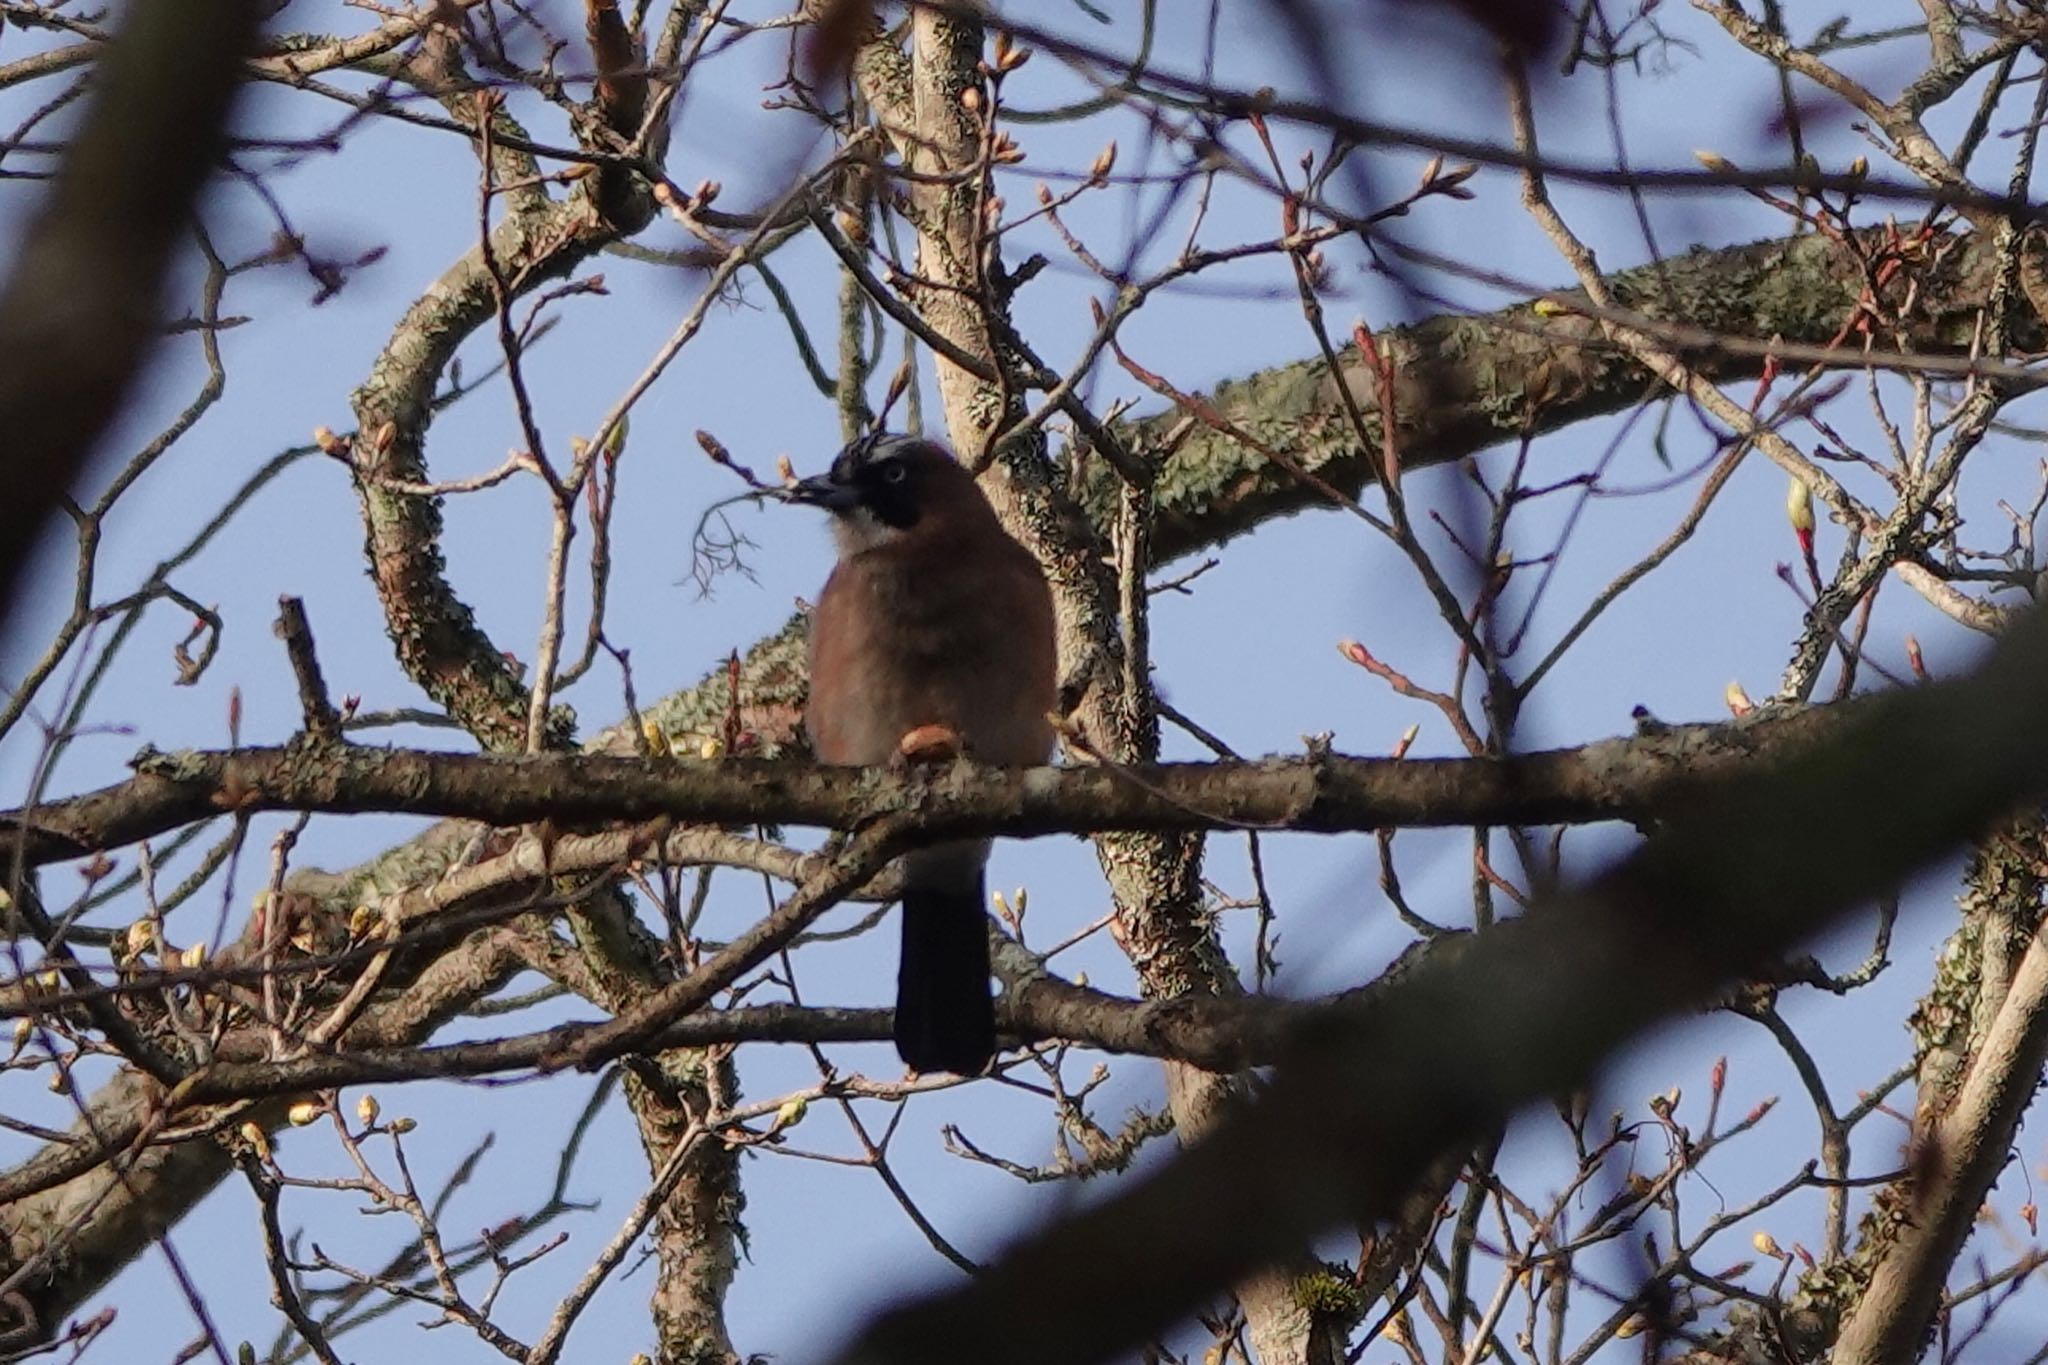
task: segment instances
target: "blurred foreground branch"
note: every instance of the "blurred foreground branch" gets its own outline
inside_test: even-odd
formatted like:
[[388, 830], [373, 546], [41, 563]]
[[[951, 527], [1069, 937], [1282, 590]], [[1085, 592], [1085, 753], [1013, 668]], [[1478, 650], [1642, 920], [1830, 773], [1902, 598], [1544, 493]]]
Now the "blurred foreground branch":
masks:
[[117, 413], [158, 329], [158, 298], [170, 258], [220, 144], [243, 56], [253, 48], [261, 7], [250, 0], [198, 0], [182, 5], [136, 5], [97, 71], [95, 96], [51, 194], [20, 246], [13, 274], [0, 294], [0, 428], [8, 447], [9, 496], [0, 500], [0, 604], [11, 600], [11, 587], [46, 517], [66, 494], [98, 436]]
[[1431, 1160], [1532, 1101], [1582, 1083], [1607, 1053], [1654, 1023], [1703, 1002], [1723, 982], [1785, 950], [1868, 897], [1883, 892], [2048, 785], [2048, 710], [2039, 705], [2048, 672], [2048, 621], [2036, 616], [2017, 629], [1974, 677], [1887, 695], [1794, 765], [1737, 783], [1597, 880], [1481, 937], [1455, 962], [1425, 962], [1407, 982], [1357, 1010], [1333, 1012], [1302, 1039], [1260, 1100], [1155, 1176], [1019, 1245], [970, 1284], [885, 1315], [841, 1358], [847, 1362], [1102, 1360], [1160, 1330], [1213, 1293], [1341, 1221], [1388, 1217]]

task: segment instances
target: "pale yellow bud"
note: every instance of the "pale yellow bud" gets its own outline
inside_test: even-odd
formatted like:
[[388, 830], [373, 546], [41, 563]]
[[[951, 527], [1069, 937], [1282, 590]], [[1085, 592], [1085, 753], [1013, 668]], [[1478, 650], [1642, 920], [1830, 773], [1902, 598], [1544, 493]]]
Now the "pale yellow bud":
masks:
[[396, 1135], [403, 1135], [414, 1131], [417, 1126], [416, 1121], [409, 1117], [401, 1117], [393, 1120], [389, 1126], [389, 1130]]
[[625, 448], [630, 429], [628, 416], [623, 413], [613, 425], [603, 447], [602, 453], [605, 457], [615, 460], [621, 456]]
[[1117, 160], [1118, 150], [1117, 143], [1112, 139], [1090, 166], [1090, 181], [1098, 183], [1105, 181], [1112, 171]]
[[1794, 475], [1789, 481], [1786, 503], [1787, 516], [1794, 530], [1801, 533], [1811, 532], [1815, 524], [1813, 498], [1811, 491], [1804, 481]]
[[771, 1131], [779, 1131], [793, 1126], [802, 1121], [807, 1112], [807, 1101], [804, 1097], [798, 1096], [785, 1101], [777, 1110]]
[[325, 1111], [325, 1106], [317, 1100], [301, 1100], [290, 1105], [287, 1111], [288, 1121], [295, 1126], [306, 1126], [318, 1120]]
[[375, 1125], [380, 1112], [380, 1104], [372, 1093], [366, 1093], [358, 1098], [355, 1110], [358, 1119], [365, 1126]]
[[271, 1153], [268, 1136], [263, 1127], [252, 1120], [246, 1120], [240, 1125], [239, 1132], [240, 1136], [255, 1152], [259, 1158], [268, 1159]]
[[1759, 1230], [1751, 1237], [1752, 1245], [1759, 1254], [1776, 1259], [1783, 1259], [1785, 1254], [1768, 1231]]

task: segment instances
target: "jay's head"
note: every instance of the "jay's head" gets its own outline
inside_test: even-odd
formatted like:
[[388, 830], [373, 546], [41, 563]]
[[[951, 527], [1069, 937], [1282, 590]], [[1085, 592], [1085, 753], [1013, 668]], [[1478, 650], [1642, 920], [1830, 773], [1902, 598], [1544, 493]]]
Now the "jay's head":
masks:
[[835, 536], [843, 554], [854, 554], [900, 540], [977, 529], [995, 519], [972, 475], [937, 444], [912, 437], [875, 434], [853, 442], [838, 454], [827, 473], [802, 480], [787, 490], [789, 500], [824, 508], [832, 513]]

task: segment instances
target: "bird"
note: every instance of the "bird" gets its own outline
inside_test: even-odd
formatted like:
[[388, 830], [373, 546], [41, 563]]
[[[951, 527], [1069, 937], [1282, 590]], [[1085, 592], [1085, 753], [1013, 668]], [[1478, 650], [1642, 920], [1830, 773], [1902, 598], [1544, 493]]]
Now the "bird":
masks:
[[[829, 511], [839, 557], [810, 615], [806, 728], [814, 755], [828, 764], [895, 766], [963, 753], [991, 765], [1030, 766], [1048, 761], [1058, 689], [1052, 594], [1036, 557], [1006, 532], [974, 478], [943, 446], [921, 438], [876, 432], [846, 445], [825, 472], [787, 486], [787, 499]], [[902, 857], [902, 928], [893, 1035], [899, 1055], [913, 1072], [979, 1075], [996, 1053], [984, 878], [990, 840], [947, 841]]]

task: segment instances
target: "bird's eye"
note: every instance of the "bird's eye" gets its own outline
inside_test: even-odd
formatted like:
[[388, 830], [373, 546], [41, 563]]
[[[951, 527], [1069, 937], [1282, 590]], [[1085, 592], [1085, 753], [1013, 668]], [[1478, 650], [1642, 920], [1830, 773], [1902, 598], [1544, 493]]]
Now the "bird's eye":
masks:
[[908, 467], [899, 461], [890, 461], [883, 466], [882, 475], [885, 482], [891, 484], [900, 484], [908, 477]]

